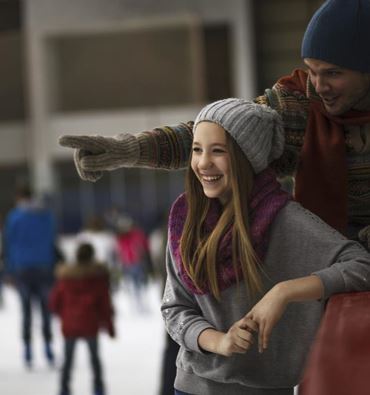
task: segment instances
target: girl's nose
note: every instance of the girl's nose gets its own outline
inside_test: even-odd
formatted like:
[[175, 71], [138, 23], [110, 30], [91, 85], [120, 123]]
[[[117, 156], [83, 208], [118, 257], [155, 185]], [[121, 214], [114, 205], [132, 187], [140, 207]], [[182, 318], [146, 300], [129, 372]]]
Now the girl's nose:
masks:
[[199, 168], [206, 169], [212, 166], [212, 161], [210, 155], [206, 154], [208, 153], [203, 153], [200, 158], [199, 161]]

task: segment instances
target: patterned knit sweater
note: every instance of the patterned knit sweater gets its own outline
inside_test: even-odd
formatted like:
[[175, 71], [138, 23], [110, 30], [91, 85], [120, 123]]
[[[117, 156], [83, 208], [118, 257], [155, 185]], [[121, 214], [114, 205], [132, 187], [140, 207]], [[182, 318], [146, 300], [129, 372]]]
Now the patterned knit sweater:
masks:
[[[310, 99], [320, 100], [308, 78], [306, 94], [290, 91], [285, 87], [278, 83], [265, 91], [264, 95], [257, 97], [254, 101], [260, 104], [268, 105], [277, 111], [282, 116], [285, 130], [285, 139], [286, 145], [283, 155], [273, 164], [278, 176], [294, 176], [303, 142], [308, 116], [308, 110]], [[370, 224], [370, 125], [345, 127], [345, 135], [348, 170], [348, 211], [349, 225], [354, 226], [356, 232], [363, 227]], [[154, 132], [142, 132], [138, 136], [140, 147], [140, 161], [143, 166], [170, 169], [176, 169], [186, 167], [189, 157], [192, 140], [192, 121], [172, 127], [167, 126], [155, 129]], [[359, 110], [370, 110], [370, 93], [367, 107]], [[148, 137], [151, 141], [148, 145]]]
[[[309, 79], [307, 79], [307, 90], [305, 96], [287, 91], [283, 86], [277, 84], [271, 89], [265, 90], [265, 95], [258, 97], [255, 101], [261, 104], [265, 104], [270, 106], [279, 112], [283, 118], [285, 129], [286, 148], [283, 155], [275, 164], [276, 169], [280, 175], [294, 175], [298, 160], [299, 153], [302, 148], [308, 115], [307, 111], [310, 98], [319, 99]], [[348, 173], [348, 211], [349, 223], [352, 225], [366, 225], [370, 224], [370, 125], [354, 126], [345, 127], [345, 136], [347, 157]]]

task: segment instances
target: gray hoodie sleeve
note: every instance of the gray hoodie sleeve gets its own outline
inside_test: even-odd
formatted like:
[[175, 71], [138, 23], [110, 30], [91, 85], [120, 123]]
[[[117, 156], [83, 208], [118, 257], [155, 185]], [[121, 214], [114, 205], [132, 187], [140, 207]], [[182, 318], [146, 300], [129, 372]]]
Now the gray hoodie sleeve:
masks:
[[286, 223], [289, 224], [289, 232], [294, 234], [297, 241], [295, 245], [292, 241], [289, 245], [290, 250], [295, 252], [303, 265], [309, 268], [311, 273], [317, 275], [322, 281], [324, 288], [324, 299], [331, 297], [333, 294], [347, 292], [370, 291], [370, 254], [359, 243], [348, 239], [328, 225], [315, 215], [296, 203], [291, 203], [288, 208], [289, 211], [286, 217]]
[[312, 274], [319, 276], [324, 286], [324, 298], [328, 298], [336, 293], [367, 291], [370, 289], [370, 255], [359, 243], [348, 240], [341, 240], [337, 242], [341, 247], [337, 253], [332, 258], [332, 264], [328, 267]]
[[172, 338], [180, 345], [189, 351], [193, 351], [202, 352], [198, 344], [198, 338], [201, 332], [208, 328], [214, 328], [208, 321], [204, 319], [202, 312], [196, 300], [195, 296], [186, 289], [178, 275], [177, 268], [168, 246], [167, 247], [166, 265], [167, 267], [167, 279], [161, 309], [167, 331]]

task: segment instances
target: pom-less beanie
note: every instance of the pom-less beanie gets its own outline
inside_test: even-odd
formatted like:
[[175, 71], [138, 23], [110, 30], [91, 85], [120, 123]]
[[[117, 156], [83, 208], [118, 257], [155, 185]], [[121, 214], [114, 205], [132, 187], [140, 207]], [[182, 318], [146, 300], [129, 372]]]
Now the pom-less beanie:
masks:
[[230, 99], [219, 100], [204, 107], [196, 117], [194, 125], [194, 131], [200, 122], [206, 121], [213, 122], [221, 126], [236, 142], [242, 150], [251, 164], [256, 174], [263, 170], [274, 160], [280, 157], [283, 152], [284, 144], [284, 136], [282, 122], [281, 118], [277, 112], [269, 107], [251, 102], [243, 99], [229, 98]]
[[301, 54], [302, 58], [311, 58], [324, 61], [345, 68], [366, 73], [370, 73], [370, 0], [327, 0], [315, 13], [309, 23], [303, 38], [301, 50]]

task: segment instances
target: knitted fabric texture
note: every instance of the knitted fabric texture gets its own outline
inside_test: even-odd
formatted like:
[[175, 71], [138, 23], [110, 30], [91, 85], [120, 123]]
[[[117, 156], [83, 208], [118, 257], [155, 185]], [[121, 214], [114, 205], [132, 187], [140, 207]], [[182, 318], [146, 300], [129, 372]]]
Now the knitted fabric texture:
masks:
[[328, 0], [316, 11], [307, 27], [302, 43], [301, 54], [302, 58], [312, 58], [324, 61], [341, 67], [366, 73], [370, 73], [370, 53], [369, 48], [370, 26], [370, 0]]
[[[251, 217], [250, 232], [253, 248], [262, 263], [268, 246], [269, 229], [279, 211], [285, 206], [290, 199], [290, 195], [281, 190], [280, 186], [276, 179], [275, 174], [269, 167], [255, 177], [249, 208]], [[186, 195], [182, 193], [172, 206], [169, 219], [169, 241], [171, 250], [180, 274], [181, 279], [188, 290], [194, 294], [206, 294], [210, 292], [207, 284], [200, 291], [195, 285], [186, 272], [181, 258], [180, 249], [180, 240], [187, 213], [187, 208]], [[237, 278], [241, 278], [241, 267], [236, 274], [232, 262], [232, 228], [230, 227], [223, 237], [219, 245], [217, 256], [217, 272], [218, 284], [221, 291], [236, 283]], [[204, 236], [207, 237], [216, 225], [222, 212], [222, 207], [217, 199], [211, 199], [211, 204], [204, 223]]]
[[203, 108], [198, 115], [194, 123], [194, 130], [202, 122], [207, 121], [216, 123], [226, 130], [238, 144], [250, 162], [256, 174], [263, 170], [274, 160], [281, 156], [284, 146], [284, 137], [281, 119], [277, 112], [266, 106], [262, 106], [243, 99], [230, 98], [212, 103]]
[[64, 135], [59, 138], [59, 144], [66, 147], [74, 148], [74, 160], [77, 171], [79, 175], [82, 179], [94, 182], [98, 180], [102, 177], [104, 171], [117, 169], [123, 167], [140, 167], [174, 169], [185, 167], [188, 161], [192, 143], [192, 129], [193, 121], [186, 124], [182, 124], [172, 127], [167, 127], [149, 132], [143, 132], [136, 135], [126, 133], [113, 137], [79, 135], [81, 136], [69, 135]]
[[332, 116], [327, 113], [319, 97], [314, 90], [306, 73], [301, 70], [296, 70], [289, 76], [281, 78], [275, 88], [304, 95], [309, 99], [306, 128], [303, 146], [300, 153], [300, 160], [297, 170], [295, 192], [295, 198], [306, 208], [312, 211], [330, 225], [345, 234], [348, 222], [348, 166], [345, 143], [344, 130], [345, 125], [362, 125], [370, 123], [370, 112], [352, 110], [341, 116]]

